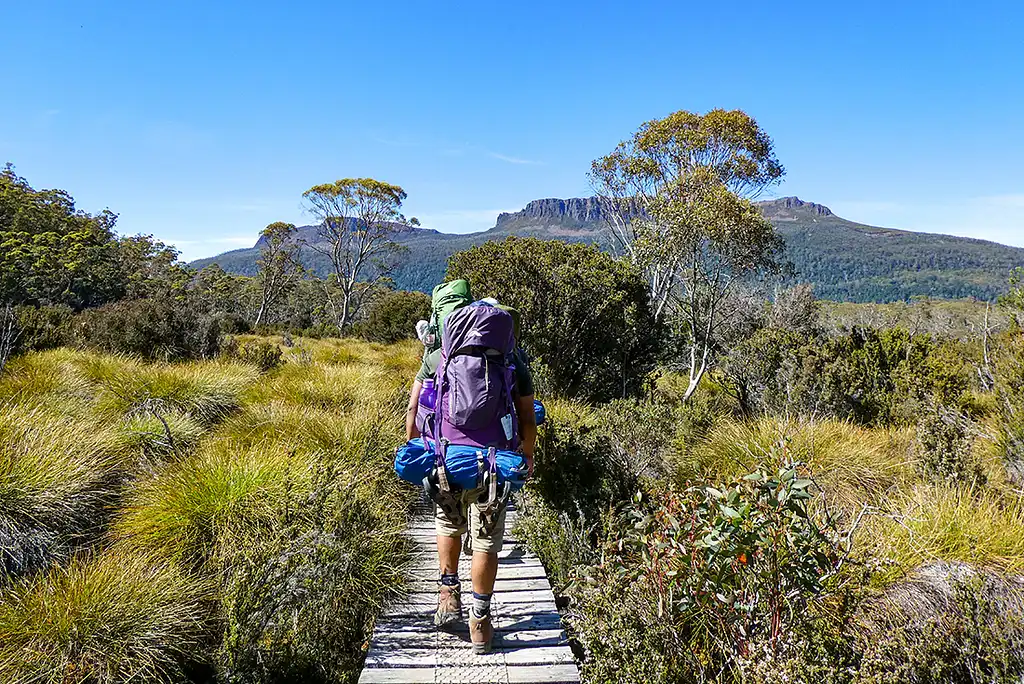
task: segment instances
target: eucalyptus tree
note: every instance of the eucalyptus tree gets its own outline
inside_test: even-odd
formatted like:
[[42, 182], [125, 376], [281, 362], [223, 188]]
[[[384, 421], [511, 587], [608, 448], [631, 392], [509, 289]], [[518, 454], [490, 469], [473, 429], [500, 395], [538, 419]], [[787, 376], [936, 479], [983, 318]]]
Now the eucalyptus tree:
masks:
[[752, 200], [784, 175], [784, 170], [775, 155], [770, 137], [744, 112], [717, 109], [702, 115], [683, 110], [644, 124], [610, 154], [593, 161], [590, 177], [618, 248], [646, 277], [656, 320], [681, 319], [689, 352], [689, 385], [683, 399], [691, 397], [709, 365], [718, 333], [738, 309], [731, 304], [739, 284], [753, 276], [779, 270], [782, 240]]
[[420, 223], [414, 218], [407, 220], [401, 212], [401, 205], [408, 195], [401, 187], [369, 178], [347, 178], [312, 187], [303, 194], [308, 210], [318, 221], [317, 240], [308, 243], [310, 248], [327, 256], [331, 263], [340, 299], [337, 309], [337, 324], [340, 331], [346, 328], [375, 286], [387, 281], [396, 264], [396, 257], [406, 249], [393, 239], [398, 231]]
[[281, 301], [302, 275], [302, 268], [298, 259], [298, 245], [294, 240], [296, 225], [289, 223], [275, 222], [268, 225], [261, 233], [261, 254], [257, 264], [257, 282], [259, 286], [259, 304], [254, 322], [255, 327], [261, 325], [273, 307]]

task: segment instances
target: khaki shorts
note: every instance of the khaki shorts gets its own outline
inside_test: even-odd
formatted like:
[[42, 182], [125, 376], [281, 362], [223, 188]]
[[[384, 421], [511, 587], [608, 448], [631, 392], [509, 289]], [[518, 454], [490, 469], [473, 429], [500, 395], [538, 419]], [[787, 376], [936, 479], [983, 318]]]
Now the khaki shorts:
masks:
[[[469, 526], [472, 536], [472, 548], [474, 552], [497, 553], [502, 550], [505, 527], [505, 507], [503, 506], [497, 514], [494, 529], [490, 535], [484, 534], [479, 507], [476, 501], [484, 491], [481, 487], [475, 490], [463, 492], [461, 503], [462, 512], [469, 521]], [[437, 536], [460, 537], [467, 532], [467, 525], [459, 527], [452, 524], [441, 509], [435, 505], [435, 526]]]

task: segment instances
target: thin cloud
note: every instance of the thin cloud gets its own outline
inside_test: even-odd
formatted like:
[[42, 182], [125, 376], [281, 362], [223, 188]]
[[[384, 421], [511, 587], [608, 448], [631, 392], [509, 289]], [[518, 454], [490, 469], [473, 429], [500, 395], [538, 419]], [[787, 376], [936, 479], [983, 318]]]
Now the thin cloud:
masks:
[[519, 165], [543, 165], [543, 162], [504, 155], [496, 152], [487, 152], [490, 157], [507, 163]]

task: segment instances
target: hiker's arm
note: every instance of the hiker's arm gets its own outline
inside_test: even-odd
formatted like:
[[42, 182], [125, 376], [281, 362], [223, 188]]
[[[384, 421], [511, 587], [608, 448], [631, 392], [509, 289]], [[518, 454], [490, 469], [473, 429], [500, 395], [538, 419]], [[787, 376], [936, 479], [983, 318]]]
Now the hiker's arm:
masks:
[[530, 394], [526, 396], [520, 396], [516, 398], [516, 406], [519, 419], [520, 434], [522, 443], [522, 450], [526, 458], [530, 474], [532, 477], [534, 453], [537, 436], [536, 416], [534, 409], [534, 395]]
[[412, 386], [406, 417], [406, 432], [407, 440], [411, 440], [420, 436], [419, 430], [417, 429], [416, 422], [419, 398], [422, 388], [422, 382], [419, 380], [415, 380]]

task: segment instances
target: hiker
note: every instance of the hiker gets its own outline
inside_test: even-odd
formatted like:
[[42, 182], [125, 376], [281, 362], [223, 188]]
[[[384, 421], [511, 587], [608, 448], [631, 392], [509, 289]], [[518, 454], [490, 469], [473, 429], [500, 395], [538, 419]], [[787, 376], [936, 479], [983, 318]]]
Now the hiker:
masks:
[[[435, 304], [429, 327], [417, 326], [426, 344], [422, 364], [413, 384], [406, 421], [406, 436], [410, 441], [432, 430], [424, 422], [433, 419], [448, 455], [465, 447], [479, 459], [479, 473], [486, 475], [483, 454], [488, 452], [493, 474], [496, 453], [502, 456], [517, 448], [525, 461], [526, 475], [532, 474], [537, 431], [532, 380], [524, 352], [515, 344], [517, 313], [491, 299], [473, 303], [466, 281], [455, 281], [435, 287], [433, 300]], [[472, 488], [452, 489], [452, 501], [441, 499], [453, 475], [447, 473], [449, 461], [444, 467], [436, 468], [445, 485], [435, 489], [435, 512], [440, 578], [436, 626], [447, 626], [462, 619], [461, 582], [458, 570], [463, 534], [471, 534], [473, 599], [469, 612], [470, 636], [475, 653], [490, 652], [494, 633], [490, 607], [504, 535], [506, 490], [503, 501], [497, 501], [495, 478], [474, 479]], [[425, 417], [420, 399], [425, 384], [430, 385], [438, 379], [437, 412]], [[446, 363], [447, 378], [464, 396], [441, 399], [446, 387], [445, 378], [437, 378], [440, 363]], [[453, 409], [466, 415], [464, 432], [448, 422], [441, 408]], [[512, 385], [503, 391], [511, 400], [511, 407], [495, 409], [503, 372]], [[485, 387], [467, 387], [466, 382], [484, 383]], [[481, 425], [475, 413], [494, 425]], [[470, 393], [483, 391], [485, 399], [478, 399]], [[462, 344], [467, 340], [486, 344]], [[495, 342], [485, 337], [495, 333]], [[511, 425], [514, 413], [517, 425]]]

